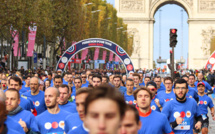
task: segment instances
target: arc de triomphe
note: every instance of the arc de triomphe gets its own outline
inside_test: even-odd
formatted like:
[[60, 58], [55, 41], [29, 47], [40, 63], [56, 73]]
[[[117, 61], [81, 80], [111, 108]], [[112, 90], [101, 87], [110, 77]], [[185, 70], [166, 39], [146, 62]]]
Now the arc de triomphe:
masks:
[[166, 4], [176, 4], [184, 8], [188, 15], [189, 32], [188, 63], [190, 69], [199, 69], [203, 68], [211, 54], [210, 50], [212, 37], [215, 37], [215, 0], [115, 0], [115, 6], [118, 12], [118, 17], [121, 17], [128, 26], [128, 33], [134, 36], [134, 50], [132, 56], [131, 56], [135, 69], [141, 68], [145, 68], [152, 69], [153, 67], [153, 38], [154, 24], [155, 20], [154, 19], [154, 15], [158, 9], [162, 6]]

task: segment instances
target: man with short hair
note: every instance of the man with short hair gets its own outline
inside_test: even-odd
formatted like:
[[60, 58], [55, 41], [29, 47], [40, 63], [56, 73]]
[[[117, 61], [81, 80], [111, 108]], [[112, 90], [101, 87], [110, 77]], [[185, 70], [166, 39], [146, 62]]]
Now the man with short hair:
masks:
[[145, 85], [147, 85], [148, 82], [151, 81], [151, 77], [150, 76], [146, 76], [144, 80]]
[[90, 82], [86, 81], [87, 76], [85, 75], [87, 74], [83, 73], [81, 75], [82, 83], [82, 87], [88, 87], [89, 83]]
[[9, 116], [14, 120], [20, 124], [23, 129], [26, 133], [29, 132], [38, 132], [38, 128], [36, 124], [35, 123], [35, 119], [34, 115], [30, 112], [26, 110], [24, 110], [19, 106], [20, 100], [20, 98], [19, 91], [13, 88], [9, 88], [5, 93], [6, 97], [6, 108], [8, 112], [8, 116]]
[[147, 83], [146, 87], [148, 88], [152, 95], [151, 106], [151, 108], [152, 110], [160, 112], [162, 109], [164, 102], [164, 100], [157, 97], [156, 92], [157, 94], [157, 86], [155, 82], [153, 81], [151, 81]]
[[96, 87], [90, 92], [85, 101], [85, 122], [90, 134], [101, 133], [113, 134], [117, 134], [117, 132], [120, 126], [121, 122], [122, 119], [125, 113], [125, 110], [126, 104], [122, 95], [119, 91], [108, 85], [102, 85], [98, 87]]
[[[208, 114], [208, 108], [210, 109], [213, 121], [214, 120], [215, 120], [214, 104], [213, 103], [210, 97], [208, 97], [205, 93], [205, 84], [203, 82], [199, 82], [197, 85], [199, 99], [198, 106], [200, 110], [200, 114], [201, 114], [203, 120], [201, 130], [202, 134], [208, 134], [209, 118], [207, 114]], [[194, 133], [199, 133], [199, 131], [195, 129], [194, 128]]]
[[23, 130], [22, 129], [18, 123], [19, 128], [14, 129], [14, 126], [13, 128], [10, 126], [17, 125], [17, 123], [15, 121], [13, 122], [13, 120], [11, 119], [8, 120], [12, 120], [12, 121], [9, 123], [14, 123], [13, 125], [9, 125], [8, 123], [7, 114], [8, 113], [6, 109], [6, 107], [5, 100], [0, 97], [0, 110], [1, 108], [0, 113], [0, 133], [3, 134], [25, 134]]
[[37, 111], [37, 113], [38, 115], [45, 111], [46, 109], [46, 107], [44, 99], [44, 92], [40, 90], [39, 89], [39, 78], [37, 77], [32, 77], [30, 80], [30, 89], [31, 89], [30, 91], [23, 94], [22, 96], [26, 96], [24, 97], [29, 98], [32, 100], [35, 107]]
[[127, 79], [126, 82], [126, 92], [124, 93], [124, 97], [127, 104], [131, 104], [136, 105], [136, 100], [135, 100], [133, 95], [134, 81], [131, 79]]
[[102, 84], [108, 84], [109, 82], [109, 77], [107, 75], [103, 75], [105, 76], [102, 76]]
[[154, 79], [155, 84], [156, 82], [157, 88], [157, 93], [161, 91], [165, 91], [165, 87], [161, 86], [162, 80], [161, 82], [161, 77], [160, 76], [156, 76]]
[[76, 104], [78, 113], [73, 114], [67, 117], [65, 123], [65, 131], [66, 133], [69, 129], [69, 133], [67, 134], [79, 133], [81, 134], [88, 133], [88, 129], [85, 128], [86, 124], [84, 123], [85, 117], [85, 113], [84, 115], [85, 110], [84, 103], [85, 105], [85, 100], [89, 93], [89, 92], [93, 89], [89, 88], [83, 87], [85, 88], [81, 88], [77, 91], [76, 98]]
[[31, 76], [27, 76], [25, 80], [25, 82], [26, 84], [22, 86], [23, 93], [30, 91], [30, 82]]
[[73, 76], [70, 72], [67, 76], [68, 78], [68, 85], [71, 89], [74, 85], [73, 84]]
[[[173, 90], [175, 94], [176, 98], [176, 99], [173, 100], [166, 103], [163, 108], [162, 111], [163, 114], [165, 114], [169, 121], [174, 132], [175, 133], [188, 133], [192, 134], [193, 132], [193, 127], [197, 128], [195, 129], [199, 129], [201, 128], [202, 116], [201, 116], [199, 108], [195, 100], [191, 98], [187, 98], [186, 95], [188, 91], [188, 86], [187, 82], [183, 79], [178, 79], [174, 84], [174, 88]], [[195, 125], [194, 122], [194, 117], [197, 121], [197, 123]]]
[[135, 107], [135, 106], [127, 104], [126, 109], [125, 116], [123, 118], [121, 126], [119, 130], [118, 134], [138, 134], [138, 131], [141, 127], [141, 123], [138, 110]]
[[94, 76], [93, 74], [92, 81], [92, 85], [93, 87], [97, 87], [101, 85], [102, 83], [102, 79], [101, 75], [95, 74]]
[[172, 131], [172, 130], [168, 121], [167, 117], [159, 112], [152, 110], [150, 104], [151, 106], [152, 94], [146, 87], [140, 87], [134, 91], [134, 96], [137, 102], [137, 104], [141, 122], [142, 124], [141, 128], [139, 131], [140, 134], [146, 133], [147, 134], [156, 134], [171, 133]]
[[157, 95], [158, 98], [162, 98], [165, 102], [167, 102], [171, 100], [175, 99], [175, 95], [172, 89], [173, 85], [173, 79], [170, 77], [165, 77], [164, 80], [165, 89], [167, 90], [163, 91], [160, 91]]
[[1, 82], [1, 90], [3, 90], [5, 92], [7, 89], [7, 80], [6, 79], [2, 79]]
[[141, 84], [140, 79], [140, 75], [138, 73], [134, 73], [133, 75], [134, 85], [134, 89], [135, 89], [141, 86], [144, 86], [144, 84]]
[[126, 92], [126, 87], [120, 85], [122, 81], [121, 76], [117, 75], [116, 74], [113, 78], [113, 83], [116, 89], [117, 89], [124, 95]]
[[197, 78], [199, 79], [193, 84], [197, 87], [198, 82], [202, 82], [205, 83], [205, 92], [208, 96], [208, 94], [212, 94], [213, 93], [213, 89], [208, 82], [204, 81], [203, 78], [204, 77], [202, 73], [198, 73]]
[[[22, 83], [22, 82], [20, 78], [16, 76], [12, 76], [9, 80], [8, 83], [9, 81], [8, 88], [15, 88], [18, 92], [19, 90], [19, 94], [22, 87], [21, 85]], [[24, 109], [30, 111], [35, 109], [35, 107], [34, 107], [32, 102], [30, 102], [32, 101], [24, 97], [20, 97], [20, 103], [19, 105]]]
[[198, 92], [197, 87], [194, 85], [195, 81], [195, 75], [194, 74], [190, 74], [188, 78], [188, 85], [189, 83], [188, 88], [189, 90], [192, 89], [196, 91], [197, 92]]
[[46, 90], [49, 86], [50, 88], [51, 82], [51, 81], [47, 79], [45, 82], [45, 88]]
[[70, 113], [66, 111], [60, 109], [58, 105], [59, 98], [60, 94], [58, 89], [54, 87], [50, 87], [45, 90], [45, 103], [47, 108], [48, 109], [36, 117], [36, 123], [38, 127], [41, 134], [52, 133], [64, 133], [65, 119]]
[[58, 75], [56, 75], [53, 80], [54, 86], [54, 87], [59, 88], [59, 86], [63, 84], [63, 80], [62, 76]]
[[92, 79], [94, 74], [93, 75], [92, 73], [88, 75], [88, 79], [89, 83], [88, 87], [92, 87], [93, 83]]
[[68, 112], [72, 113], [76, 113], [77, 112], [76, 109], [75, 103], [74, 105], [72, 102], [68, 101], [70, 96], [69, 89], [68, 85], [63, 84], [61, 85], [60, 85], [59, 89], [60, 95], [59, 100], [58, 104], [59, 102], [59, 108]]
[[73, 101], [71, 102], [75, 103], [75, 99], [76, 93], [77, 90], [82, 87], [82, 79], [80, 77], [76, 77], [75, 76], [74, 81], [75, 86], [72, 87], [72, 90], [71, 97]]

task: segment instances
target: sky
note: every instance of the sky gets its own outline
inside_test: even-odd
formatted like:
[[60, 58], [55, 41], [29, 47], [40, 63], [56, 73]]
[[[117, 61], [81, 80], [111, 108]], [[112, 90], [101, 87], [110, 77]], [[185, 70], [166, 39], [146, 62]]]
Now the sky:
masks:
[[[177, 32], [178, 37], [177, 38], [178, 42], [175, 49], [175, 59], [180, 59], [182, 55], [185, 60], [186, 60], [184, 68], [185, 67], [187, 66], [188, 46], [188, 26], [187, 19], [188, 21], [188, 16], [185, 10], [181, 7], [177, 5], [173, 4], [168, 4], [159, 8], [157, 12], [156, 12], [154, 16], [155, 20], [154, 27], [154, 47], [153, 45], [154, 51], [153, 50], [154, 56], [153, 56], [155, 61], [161, 56], [162, 59], [168, 59], [169, 57], [170, 46], [169, 45], [169, 37], [170, 29], [175, 27], [178, 31]], [[115, 0], [107, 0], [107, 2], [112, 4], [115, 5]], [[163, 67], [164, 64], [161, 65], [157, 64], [157, 67]], [[159, 31], [159, 27], [161, 24], [161, 31]], [[183, 16], [182, 14], [183, 11]], [[182, 27], [183, 24], [183, 29]], [[161, 49], [160, 51], [158, 50]]]

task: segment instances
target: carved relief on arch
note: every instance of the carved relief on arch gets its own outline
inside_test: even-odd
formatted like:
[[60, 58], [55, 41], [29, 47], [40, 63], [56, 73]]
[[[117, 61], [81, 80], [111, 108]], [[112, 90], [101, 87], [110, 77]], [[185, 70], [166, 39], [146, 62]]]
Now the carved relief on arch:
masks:
[[199, 9], [199, 13], [200, 12], [215, 13], [215, 0], [199, 0], [198, 4], [199, 6], [198, 5]]
[[212, 39], [215, 35], [215, 29], [211, 27], [207, 28], [209, 29], [203, 30], [202, 31], [203, 40], [201, 48], [203, 52], [206, 57], [210, 56], [211, 43]]
[[128, 34], [129, 36], [133, 36], [133, 52], [132, 56], [133, 54], [136, 55], [136, 54], [139, 55], [140, 53], [141, 46], [140, 43], [140, 38], [139, 31], [135, 28], [129, 28], [128, 30]]
[[[181, 1], [185, 1], [183, 2], [187, 3], [187, 5], [191, 8], [193, 8], [193, 0], [179, 0], [179, 4], [180, 2]], [[150, 2], [151, 7], [157, 3], [157, 2], [162, 1], [164, 0], [149, 0]], [[168, 0], [165, 2], [169, 2], [167, 1], [172, 2], [172, 0]]]
[[145, 7], [145, 0], [120, 0], [120, 12], [144, 12], [145, 10], [144, 11]]

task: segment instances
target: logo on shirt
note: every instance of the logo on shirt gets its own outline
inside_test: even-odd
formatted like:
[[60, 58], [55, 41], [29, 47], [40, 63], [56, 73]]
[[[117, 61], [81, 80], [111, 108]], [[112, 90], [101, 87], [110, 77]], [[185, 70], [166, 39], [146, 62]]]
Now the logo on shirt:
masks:
[[175, 119], [179, 117], [184, 118], [186, 117], [189, 118], [191, 117], [191, 113], [192, 112], [188, 111], [186, 113], [183, 111], [181, 112], [175, 112], [173, 115]]
[[37, 100], [35, 103], [35, 107], [36, 105], [38, 107], [40, 104], [39, 100], [38, 102]]
[[171, 101], [170, 100], [170, 99], [166, 99], [165, 102]]
[[192, 98], [192, 96], [189, 96], [189, 98]]
[[135, 101], [134, 99], [133, 104], [136, 104], [136, 100]]
[[73, 94], [72, 99], [75, 100], [75, 96]]
[[153, 104], [151, 107], [152, 110], [156, 110], [156, 108]]
[[55, 129], [59, 127], [63, 129], [64, 130], [65, 125], [64, 121], [60, 121], [58, 124], [58, 122], [54, 122], [50, 123], [50, 122], [45, 123], [44, 127], [45, 127], [46, 130], [48, 130], [52, 128]]
[[201, 104], [202, 106], [203, 102], [202, 100], [198, 102], [200, 103], [198, 104]]
[[191, 117], [191, 112], [189, 111], [186, 112], [186, 117], [189, 118]]
[[204, 104], [207, 105], [207, 101], [204, 101]]

